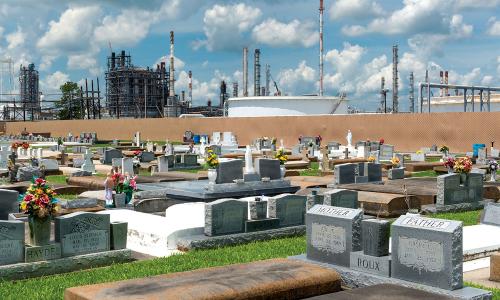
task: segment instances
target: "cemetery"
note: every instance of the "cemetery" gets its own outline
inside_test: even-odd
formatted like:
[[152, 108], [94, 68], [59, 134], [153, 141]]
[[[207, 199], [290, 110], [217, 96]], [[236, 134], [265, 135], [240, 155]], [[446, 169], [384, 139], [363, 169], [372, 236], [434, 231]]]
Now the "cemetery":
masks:
[[[470, 151], [455, 151], [448, 146], [424, 145], [410, 152], [385, 138], [354, 140], [357, 131], [346, 130], [344, 139], [327, 140], [318, 135], [300, 135], [291, 143], [277, 136], [256, 136], [243, 140], [234, 131], [195, 133], [189, 129], [174, 139], [152, 140], [145, 132], [137, 131], [128, 138], [101, 139], [95, 131], [53, 137], [49, 134], [3, 134], [0, 139], [0, 294], [26, 296], [23, 291], [15, 291], [14, 280], [22, 280], [29, 287], [58, 277], [62, 283], [40, 292], [39, 298], [98, 299], [102, 293], [118, 298], [143, 297], [162, 297], [184, 291], [190, 300], [200, 298], [206, 293], [231, 297], [301, 299], [345, 293], [383, 295], [388, 291], [409, 293], [415, 299], [426, 297], [433, 299], [498, 299], [500, 294], [500, 185], [497, 148], [471, 145]], [[222, 289], [215, 288], [219, 281], [227, 282]], [[136, 292], [126, 292], [130, 285], [137, 286]], [[144, 288], [152, 285], [158, 286], [153, 292]], [[82, 271], [92, 275], [81, 278]], [[201, 278], [209, 278], [203, 285]]]

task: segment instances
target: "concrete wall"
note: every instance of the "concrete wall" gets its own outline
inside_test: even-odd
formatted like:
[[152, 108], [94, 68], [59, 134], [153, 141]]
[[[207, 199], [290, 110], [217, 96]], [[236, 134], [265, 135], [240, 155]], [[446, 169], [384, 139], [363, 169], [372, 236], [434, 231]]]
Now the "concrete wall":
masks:
[[500, 147], [500, 112], [487, 112], [465, 113], [400, 114], [338, 115], [240, 118], [142, 119], [122, 119], [22, 122], [10, 122], [6, 124], [6, 133], [18, 134], [25, 128], [30, 132], [51, 132], [53, 136], [65, 136], [70, 132], [74, 135], [84, 132], [97, 132], [98, 138], [110, 140], [115, 138], [131, 140], [135, 131], [141, 131], [141, 139], [180, 141], [186, 129], [198, 133], [210, 134], [214, 131], [232, 131], [236, 136], [241, 146], [258, 137], [263, 136], [283, 138], [286, 146], [296, 145], [298, 135], [311, 136], [321, 134], [324, 142], [335, 141], [345, 144], [347, 129], [353, 132], [353, 142], [364, 139], [377, 140], [384, 137], [386, 143], [395, 145], [397, 151], [415, 151], [423, 147], [446, 144], [454, 151], [472, 151], [472, 143], [483, 143], [489, 146], [491, 141], [497, 141], [496, 148]]

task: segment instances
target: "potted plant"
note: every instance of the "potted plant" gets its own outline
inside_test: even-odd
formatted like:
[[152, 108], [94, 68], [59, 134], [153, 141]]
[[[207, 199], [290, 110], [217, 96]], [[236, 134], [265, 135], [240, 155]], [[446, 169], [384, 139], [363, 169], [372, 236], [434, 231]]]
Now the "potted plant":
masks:
[[41, 246], [49, 244], [50, 240], [51, 222], [52, 217], [56, 214], [59, 208], [58, 202], [54, 197], [56, 194], [47, 184], [45, 180], [41, 178], [35, 178], [23, 197], [20, 206], [21, 211], [28, 214], [28, 219], [30, 234], [30, 244], [34, 246]]
[[398, 168], [400, 164], [400, 159], [398, 157], [394, 156], [391, 160], [392, 168]]
[[219, 160], [217, 155], [212, 149], [208, 149], [206, 153], [205, 161], [209, 168], [208, 170], [208, 174], [209, 184], [215, 184], [217, 177], [217, 168], [219, 164]]
[[499, 167], [499, 165], [497, 161], [492, 159], [492, 160], [489, 161], [488, 164], [491, 175], [490, 180], [490, 182], [496, 182], [496, 177], [497, 171]]
[[275, 157], [275, 158], [279, 160], [280, 164], [280, 168], [281, 178], [284, 178], [285, 176], [286, 171], [285, 164], [287, 162], [288, 158], [284, 151], [284, 149], [279, 149], [276, 154]]
[[447, 169], [448, 170], [448, 174], [450, 174], [454, 173], [454, 171], [455, 159], [452, 157], [447, 157], [443, 164]]
[[467, 174], [471, 171], [472, 167], [472, 162], [470, 158], [468, 157], [461, 157], [456, 160], [454, 166], [454, 170], [455, 172], [460, 174], [460, 179], [461, 183], [465, 183], [467, 179]]

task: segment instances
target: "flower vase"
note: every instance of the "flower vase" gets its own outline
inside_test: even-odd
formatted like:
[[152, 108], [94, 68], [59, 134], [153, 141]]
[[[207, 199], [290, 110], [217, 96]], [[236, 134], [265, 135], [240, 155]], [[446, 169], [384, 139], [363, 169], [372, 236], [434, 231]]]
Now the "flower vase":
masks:
[[460, 173], [460, 182], [461, 184], [465, 184], [467, 180], [467, 173]]
[[449, 166], [447, 168], [448, 174], [453, 174], [454, 172], [453, 168]]
[[491, 170], [491, 173], [490, 182], [496, 182], [496, 178], [497, 172], [496, 170]]
[[50, 243], [51, 225], [51, 218], [49, 217], [44, 218], [40, 218], [33, 216], [29, 216], [28, 219], [30, 233], [29, 242], [30, 240], [30, 245], [35, 246], [42, 246], [46, 245]]
[[124, 193], [116, 193], [118, 194], [114, 194], [113, 197], [114, 207], [116, 208], [125, 207], [126, 203], [126, 194]]
[[286, 172], [286, 167], [284, 165], [280, 165], [280, 169], [281, 179], [284, 179]]
[[130, 192], [126, 192], [125, 195], [125, 204], [127, 205], [131, 202], [133, 194], [133, 193], [131, 190]]
[[216, 183], [217, 175], [217, 170], [215, 169], [208, 169], [208, 174], [209, 184], [214, 185]]

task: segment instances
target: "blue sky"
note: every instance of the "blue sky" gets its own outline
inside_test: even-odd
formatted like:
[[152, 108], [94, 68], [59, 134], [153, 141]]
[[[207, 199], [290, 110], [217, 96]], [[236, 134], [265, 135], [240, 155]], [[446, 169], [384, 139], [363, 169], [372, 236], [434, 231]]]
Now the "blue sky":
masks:
[[[241, 83], [241, 47], [250, 47], [250, 79], [253, 83], [253, 49], [261, 48], [261, 64], [270, 64], [273, 76], [285, 94], [317, 93], [318, 66], [318, 12], [319, 0], [234, 1], [228, 0], [157, 0], [145, 1], [123, 0], [98, 1], [28, 0], [1, 0], [0, 5], [0, 59], [13, 58], [16, 71], [20, 64], [34, 63], [40, 71], [42, 92], [49, 94], [56, 91], [59, 85], [69, 80], [81, 83], [84, 78], [94, 79], [98, 76], [104, 89], [104, 74], [110, 42], [114, 51], [125, 50], [131, 54], [134, 65], [151, 67], [169, 52], [169, 30], [175, 30], [177, 91], [187, 89], [187, 70], [193, 70], [194, 86], [193, 95], [195, 104], [205, 104], [210, 97], [217, 104], [219, 80]], [[325, 94], [336, 95], [343, 90], [357, 107], [369, 109], [377, 108], [380, 77], [385, 76], [390, 89], [392, 78], [392, 44], [399, 44], [400, 68], [400, 100], [403, 110], [407, 105], [408, 76], [410, 71], [415, 72], [416, 81], [422, 81], [428, 68], [433, 81], [438, 81], [439, 70], [450, 70], [450, 83], [499, 86], [500, 66], [500, 9], [500, 0], [325, 0]], [[9, 88], [4, 82], [4, 91]]]

